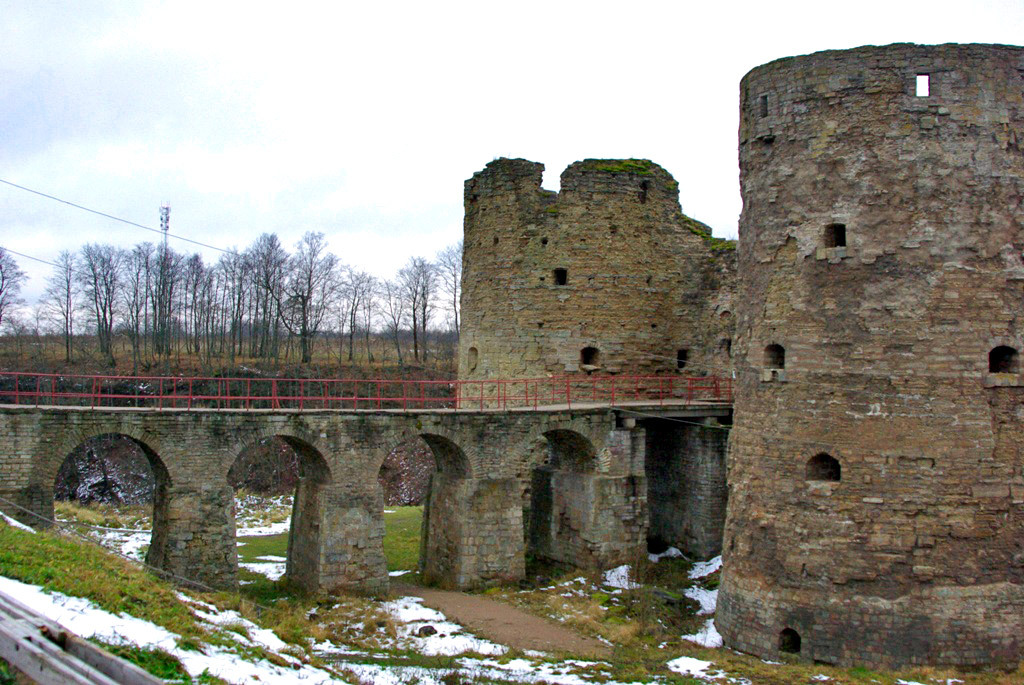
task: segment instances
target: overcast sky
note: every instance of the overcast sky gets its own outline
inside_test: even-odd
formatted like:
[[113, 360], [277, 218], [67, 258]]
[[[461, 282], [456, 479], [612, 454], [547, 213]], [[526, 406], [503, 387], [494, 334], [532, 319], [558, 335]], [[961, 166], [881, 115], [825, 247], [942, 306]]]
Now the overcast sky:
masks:
[[[0, 0], [0, 178], [149, 226], [159, 227], [159, 205], [171, 204], [171, 232], [221, 247], [245, 248], [262, 232], [275, 231], [289, 249], [308, 230], [322, 231], [343, 262], [388, 277], [412, 255], [430, 256], [462, 237], [462, 182], [497, 156], [522, 157], [546, 164], [545, 187], [557, 189], [559, 173], [575, 159], [637, 157], [656, 160], [679, 180], [682, 209], [725, 237], [734, 237], [740, 208], [736, 146], [738, 82], [749, 69], [773, 59], [820, 50], [897, 42], [1024, 43], [1024, 0], [977, 2], [614, 2], [389, 2], [271, 3]], [[47, 260], [91, 241], [129, 246], [158, 236], [0, 184], [0, 246]], [[42, 290], [49, 267], [17, 258], [30, 277], [23, 294], [31, 302]], [[199, 249], [211, 263], [217, 252]], [[198, 249], [177, 241], [180, 252]]]

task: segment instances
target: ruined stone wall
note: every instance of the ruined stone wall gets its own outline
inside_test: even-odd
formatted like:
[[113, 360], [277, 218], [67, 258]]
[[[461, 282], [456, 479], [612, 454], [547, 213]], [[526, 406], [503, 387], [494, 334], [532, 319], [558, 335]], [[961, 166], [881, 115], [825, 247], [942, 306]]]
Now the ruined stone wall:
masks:
[[[740, 165], [744, 208], [741, 220], [736, 345], [737, 394], [729, 460], [730, 497], [725, 539], [725, 567], [716, 622], [728, 646], [771, 658], [786, 648], [809, 660], [885, 667], [913, 664], [1017, 664], [1024, 634], [1024, 461], [1020, 420], [1024, 385], [1015, 357], [990, 374], [989, 353], [1000, 345], [1022, 350], [1024, 329], [1024, 230], [1021, 211], [1024, 183], [1024, 49], [981, 45], [893, 46], [826, 52], [772, 62], [748, 73], [741, 85]], [[917, 75], [928, 75], [929, 95], [916, 96]]]
[[[630, 374], [728, 375], [734, 250], [731, 243], [710, 238], [710, 230], [680, 213], [677, 184], [664, 169], [646, 160], [587, 160], [570, 165], [562, 174], [560, 194], [541, 189], [543, 165], [520, 159], [498, 159], [465, 183], [465, 230], [458, 376], [464, 379], [546, 377], [587, 373]], [[687, 350], [685, 368], [678, 368], [677, 351]]]

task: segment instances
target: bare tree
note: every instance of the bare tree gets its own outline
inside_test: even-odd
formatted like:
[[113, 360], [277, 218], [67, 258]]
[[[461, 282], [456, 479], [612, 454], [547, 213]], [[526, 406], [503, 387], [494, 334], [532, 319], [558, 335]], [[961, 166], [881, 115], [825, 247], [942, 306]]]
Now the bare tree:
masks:
[[451, 329], [457, 336], [459, 332], [460, 301], [461, 285], [463, 241], [459, 240], [458, 242], [445, 248], [438, 253], [436, 262], [440, 283], [440, 289], [445, 296], [450, 318]]
[[364, 307], [366, 301], [370, 296], [375, 280], [373, 276], [366, 272], [348, 269], [344, 285], [347, 316], [349, 345], [348, 360], [353, 362], [354, 356], [354, 337], [360, 323], [360, 313]]
[[412, 317], [412, 324], [414, 355], [414, 359], [425, 361], [426, 357], [427, 337], [427, 326], [432, 307], [435, 279], [435, 266], [421, 257], [411, 257], [407, 265], [399, 271], [398, 278], [402, 286]]
[[0, 325], [2, 325], [5, 317], [11, 309], [22, 302], [19, 296], [26, 275], [18, 266], [10, 252], [0, 247]]
[[65, 363], [71, 363], [73, 355], [73, 345], [76, 283], [75, 279], [76, 259], [74, 254], [67, 250], [63, 250], [57, 255], [55, 270], [48, 278], [45, 293], [47, 312], [51, 320], [59, 325], [64, 339], [65, 357]]
[[379, 283], [377, 279], [371, 276], [368, 280], [365, 294], [362, 305], [362, 319], [365, 347], [368, 362], [374, 362], [374, 357], [372, 351], [370, 337], [374, 326], [374, 322], [377, 312], [377, 308], [379, 292]]
[[173, 349], [174, 319], [175, 302], [181, 280], [182, 265], [183, 257], [164, 245], [159, 245], [156, 250], [155, 264], [152, 270], [153, 276], [150, 280], [151, 292], [149, 296], [150, 304], [153, 310], [152, 329], [154, 354], [158, 357], [162, 356], [168, 365]]
[[251, 261], [234, 250], [221, 256], [218, 266], [224, 290], [223, 294], [225, 315], [228, 319], [229, 353], [233, 363], [236, 353], [242, 353], [246, 304], [248, 300], [246, 284], [252, 279], [250, 271]]
[[115, 365], [113, 350], [113, 331], [117, 305], [117, 297], [120, 284], [120, 265], [124, 255], [121, 251], [109, 245], [87, 244], [82, 249], [81, 269], [79, 273], [79, 282], [88, 301], [97, 333], [97, 339], [100, 353], [111, 367]]
[[127, 327], [132, 346], [133, 373], [137, 373], [142, 356], [146, 332], [144, 327], [149, 306], [149, 283], [155, 250], [153, 244], [147, 242], [137, 245], [125, 255], [122, 266], [123, 270], [122, 282], [123, 280], [122, 296]]
[[280, 304], [283, 298], [284, 277], [288, 256], [276, 235], [264, 233], [247, 252], [250, 263], [250, 272], [254, 289], [254, 299], [252, 308], [251, 323], [257, 329], [253, 332], [251, 344], [252, 355], [267, 358], [276, 358], [278, 352], [280, 316]]
[[284, 325], [294, 335], [299, 335], [302, 363], [311, 363], [313, 340], [327, 313], [331, 296], [337, 282], [338, 259], [328, 251], [324, 234], [317, 232], [307, 232], [297, 244], [297, 251], [288, 262], [288, 273], [283, 290], [284, 300], [278, 302]]
[[400, 334], [406, 320], [406, 303], [405, 294], [402, 287], [398, 282], [391, 280], [386, 280], [381, 283], [381, 309], [385, 328], [394, 343], [397, 354], [399, 366], [404, 366], [400, 341]]

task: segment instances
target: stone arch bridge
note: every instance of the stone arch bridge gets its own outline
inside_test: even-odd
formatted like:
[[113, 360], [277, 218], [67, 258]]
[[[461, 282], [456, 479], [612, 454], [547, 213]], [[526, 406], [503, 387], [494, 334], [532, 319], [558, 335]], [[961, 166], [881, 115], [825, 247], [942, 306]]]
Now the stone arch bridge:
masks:
[[426, 580], [462, 588], [523, 577], [527, 552], [583, 568], [603, 568], [634, 559], [652, 534], [697, 556], [710, 556], [719, 550], [725, 507], [725, 430], [706, 430], [731, 413], [729, 404], [644, 404], [631, 407], [558, 407], [523, 410], [385, 410], [181, 409], [0, 406], [0, 510], [37, 528], [43, 518], [52, 519], [54, 482], [64, 458], [86, 439], [105, 434], [122, 434], [138, 444], [149, 460], [157, 480], [149, 563], [177, 576], [224, 588], [238, 582], [232, 488], [227, 473], [240, 454], [261, 439], [278, 435], [297, 451], [300, 467], [289, 541], [287, 575], [309, 590], [384, 592], [388, 582], [383, 546], [383, 496], [376, 478], [385, 457], [396, 444], [418, 436], [430, 446], [437, 464], [426, 503], [420, 564]]

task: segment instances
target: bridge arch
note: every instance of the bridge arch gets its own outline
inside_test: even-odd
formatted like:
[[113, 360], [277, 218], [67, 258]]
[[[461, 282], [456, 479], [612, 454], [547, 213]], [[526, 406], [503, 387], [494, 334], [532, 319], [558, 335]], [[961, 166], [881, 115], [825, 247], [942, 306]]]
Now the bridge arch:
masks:
[[[61, 446], [44, 461], [44, 471], [40, 483], [49, 484], [49, 491], [43, 502], [45, 508], [43, 515], [50, 519], [54, 518], [54, 499], [62, 471], [72, 465], [76, 450], [82, 447], [88, 449], [104, 438], [123, 438], [142, 454], [152, 475], [153, 487], [151, 500], [152, 510], [152, 526], [145, 561], [148, 565], [162, 569], [168, 566], [168, 541], [170, 534], [170, 508], [172, 484], [172, 477], [165, 461], [160, 455], [160, 442], [157, 437], [135, 427], [116, 424], [101, 424], [70, 431], [61, 442]], [[97, 451], [92, 452], [98, 460], [105, 475], [114, 472], [114, 481], [118, 480], [117, 469], [108, 467], [110, 454]]]
[[536, 562], [551, 562], [586, 568], [597, 565], [580, 533], [589, 528], [590, 511], [586, 505], [598, 467], [597, 450], [591, 439], [576, 430], [554, 427], [535, 437], [529, 450], [528, 469], [520, 483], [524, 490], [522, 498], [524, 542], [527, 558]]
[[[469, 458], [455, 436], [444, 429], [414, 425], [407, 429], [396, 432], [377, 461], [377, 505], [370, 514], [378, 521], [383, 554], [384, 537], [388, 534], [385, 515], [395, 516], [390, 534], [397, 536], [390, 544], [392, 549], [400, 550], [409, 546], [413, 535], [418, 535], [418, 557], [414, 568], [409, 568], [413, 559], [388, 559], [389, 570], [401, 571], [416, 570], [431, 582], [443, 585], [456, 585], [461, 552], [460, 535], [462, 520], [458, 491], [468, 482], [473, 471]], [[385, 486], [388, 470], [397, 466], [392, 462], [400, 458], [404, 462], [401, 467], [412, 470], [430, 469], [424, 476], [422, 499], [411, 497], [411, 506], [421, 505], [422, 524], [416, 530], [410, 530], [409, 511], [386, 514], [384, 509], [394, 505], [386, 499]], [[429, 466], [423, 463], [423, 451], [429, 452]]]
[[[235, 488], [241, 481], [240, 466], [253, 466], [246, 463], [248, 456], [256, 447], [276, 440], [288, 447], [295, 456], [294, 471], [295, 486], [292, 492], [292, 512], [289, 527], [286, 553], [286, 574], [289, 579], [308, 591], [316, 591], [321, 588], [324, 556], [324, 518], [327, 508], [325, 493], [333, 479], [331, 469], [325, 456], [315, 445], [310, 433], [303, 431], [277, 432], [271, 427], [256, 431], [257, 437], [238, 445], [228, 471], [228, 481]], [[233, 506], [231, 530], [238, 530]]]

